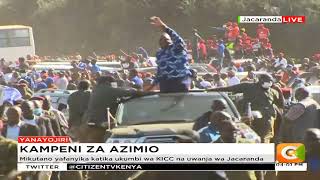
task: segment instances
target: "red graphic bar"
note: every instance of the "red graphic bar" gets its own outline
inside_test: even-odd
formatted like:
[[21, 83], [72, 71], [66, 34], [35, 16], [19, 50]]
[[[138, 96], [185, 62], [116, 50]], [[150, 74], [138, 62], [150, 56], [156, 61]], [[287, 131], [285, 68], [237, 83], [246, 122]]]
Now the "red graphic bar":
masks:
[[70, 137], [66, 136], [19, 136], [18, 139], [18, 143], [70, 143]]
[[282, 23], [291, 23], [289, 24], [298, 23], [305, 23], [305, 16], [282, 16]]

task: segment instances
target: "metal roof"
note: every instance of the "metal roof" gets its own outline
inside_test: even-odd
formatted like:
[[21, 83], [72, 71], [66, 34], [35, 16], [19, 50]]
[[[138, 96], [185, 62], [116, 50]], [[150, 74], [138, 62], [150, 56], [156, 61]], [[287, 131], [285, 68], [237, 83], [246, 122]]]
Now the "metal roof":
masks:
[[0, 26], [0, 29], [13, 29], [28, 28], [33, 28], [29, 26], [19, 25], [6, 25], [4, 26]]

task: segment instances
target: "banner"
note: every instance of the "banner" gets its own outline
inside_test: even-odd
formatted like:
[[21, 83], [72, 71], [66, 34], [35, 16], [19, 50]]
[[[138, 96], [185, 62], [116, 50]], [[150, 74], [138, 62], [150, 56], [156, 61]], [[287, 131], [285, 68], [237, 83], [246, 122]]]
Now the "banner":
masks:
[[[82, 170], [122, 170], [126, 171], [137, 170], [176, 170], [180, 171], [193, 170], [276, 170], [275, 155], [275, 144], [258, 144], [212, 143], [70, 143], [68, 137], [19, 137], [18, 142], [18, 171], [59, 171]], [[285, 170], [283, 163], [281, 168]], [[304, 170], [304, 165], [299, 164], [300, 168], [302, 165]]]

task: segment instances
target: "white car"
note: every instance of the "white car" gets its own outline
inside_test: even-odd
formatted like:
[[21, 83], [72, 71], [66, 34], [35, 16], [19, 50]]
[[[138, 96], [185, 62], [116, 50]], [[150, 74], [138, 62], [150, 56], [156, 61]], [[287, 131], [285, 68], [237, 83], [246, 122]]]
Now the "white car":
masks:
[[[59, 105], [59, 104], [63, 104], [67, 105], [67, 103], [69, 96], [76, 90], [59, 90], [47, 89], [43, 89], [41, 90], [40, 90], [34, 94], [35, 98], [37, 96], [49, 96], [51, 99], [51, 101], [53, 108], [57, 109]], [[69, 115], [68, 110], [64, 112], [65, 117], [68, 119]]]
[[313, 98], [320, 104], [320, 86], [307, 86], [306, 88], [310, 93]]

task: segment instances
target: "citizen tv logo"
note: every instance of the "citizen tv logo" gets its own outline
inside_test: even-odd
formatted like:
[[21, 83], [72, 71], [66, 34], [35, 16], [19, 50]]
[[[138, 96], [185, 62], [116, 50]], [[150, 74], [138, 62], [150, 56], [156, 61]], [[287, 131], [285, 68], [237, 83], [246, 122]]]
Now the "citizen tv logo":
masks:
[[277, 153], [276, 158], [279, 163], [301, 163], [305, 161], [305, 147], [303, 144], [299, 143], [283, 143], [277, 145], [276, 152]]

